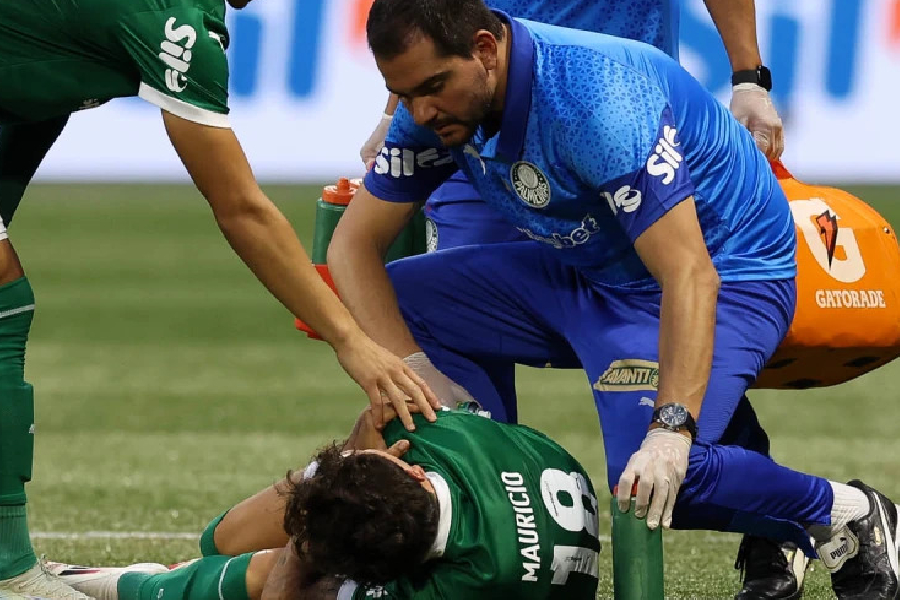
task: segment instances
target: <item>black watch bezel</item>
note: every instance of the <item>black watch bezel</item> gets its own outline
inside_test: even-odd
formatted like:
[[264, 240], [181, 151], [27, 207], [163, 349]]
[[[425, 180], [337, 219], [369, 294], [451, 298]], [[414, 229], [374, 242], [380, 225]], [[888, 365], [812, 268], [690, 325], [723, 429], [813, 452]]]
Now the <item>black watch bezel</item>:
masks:
[[732, 76], [732, 85], [738, 85], [742, 83], [752, 83], [757, 85], [770, 92], [772, 88], [772, 80], [770, 71], [765, 65], [760, 65], [755, 68], [757, 69], [735, 71]]
[[[695, 419], [690, 412], [684, 405], [677, 403], [668, 403], [655, 408], [652, 414], [651, 423], [658, 424], [671, 431], [677, 432], [683, 430], [687, 430], [690, 434], [693, 441], [697, 440], [697, 428]], [[683, 409], [686, 416], [685, 421], [680, 425], [673, 426], [664, 422], [660, 418], [660, 414], [662, 409], [671, 406], [676, 406]]]

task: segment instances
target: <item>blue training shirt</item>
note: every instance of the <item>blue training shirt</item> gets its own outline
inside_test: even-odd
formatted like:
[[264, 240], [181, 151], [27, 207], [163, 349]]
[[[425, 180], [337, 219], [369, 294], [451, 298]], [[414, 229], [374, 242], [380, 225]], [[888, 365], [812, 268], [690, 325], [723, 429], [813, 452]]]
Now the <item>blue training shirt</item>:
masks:
[[795, 277], [795, 229], [787, 201], [769, 165], [744, 127], [674, 60], [649, 45], [604, 35], [514, 19], [510, 22], [511, 48], [504, 108], [499, 132], [489, 137], [480, 127], [466, 145], [447, 151], [432, 130], [417, 126], [403, 105], [397, 111], [383, 150], [364, 180], [368, 190], [385, 201], [420, 202], [460, 166], [486, 203], [500, 212], [524, 234], [557, 250], [563, 262], [577, 267], [592, 281], [603, 284], [638, 287], [657, 286], [633, 249], [634, 241], [671, 208], [692, 195], [707, 248], [723, 281], [777, 280]]
[[[607, 34], [640, 41], [653, 45], [678, 60], [679, 18], [679, 0], [486, 0], [488, 5], [514, 17], [566, 27]], [[476, 200], [463, 173], [457, 172], [447, 183], [439, 188], [428, 200], [429, 205], [438, 205], [445, 202], [451, 202]]]

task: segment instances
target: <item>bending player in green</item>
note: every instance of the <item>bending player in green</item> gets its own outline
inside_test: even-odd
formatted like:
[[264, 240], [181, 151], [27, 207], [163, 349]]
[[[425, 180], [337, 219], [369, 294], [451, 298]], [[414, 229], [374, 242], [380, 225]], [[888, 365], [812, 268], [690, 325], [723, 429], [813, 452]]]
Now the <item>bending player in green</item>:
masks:
[[[24, 485], [31, 477], [33, 449], [33, 391], [24, 379], [24, 355], [35, 303], [32, 289], [6, 232], [28, 183], [73, 111], [96, 106], [116, 97], [138, 96], [159, 107], [168, 137], [210, 207], [218, 225], [237, 254], [278, 300], [328, 340], [345, 370], [363, 388], [376, 408], [391, 402], [409, 427], [413, 425], [406, 404], [407, 394], [430, 419], [439, 403], [427, 387], [402, 361], [370, 340], [317, 274], [288, 222], [259, 188], [236, 137], [229, 127], [227, 100], [228, 68], [225, 52], [229, 39], [224, 23], [225, 7], [223, 0], [11, 0], [0, 3], [0, 597], [33, 596], [54, 598], [79, 597], [38, 565], [27, 530]], [[239, 8], [250, 0], [229, 0]]]
[[582, 600], [597, 596], [598, 508], [591, 481], [579, 463], [558, 444], [526, 426], [504, 424], [467, 412], [443, 411], [433, 425], [416, 416], [419, 429], [407, 433], [395, 419], [384, 428], [384, 438], [375, 428], [370, 409], [366, 409], [346, 444], [323, 449], [306, 469], [248, 499], [212, 522], [200, 539], [204, 558], [173, 570], [155, 574], [117, 569], [94, 569], [57, 565], [54, 569], [74, 587], [100, 600], [270, 600], [395, 598], [484, 600], [500, 598]]

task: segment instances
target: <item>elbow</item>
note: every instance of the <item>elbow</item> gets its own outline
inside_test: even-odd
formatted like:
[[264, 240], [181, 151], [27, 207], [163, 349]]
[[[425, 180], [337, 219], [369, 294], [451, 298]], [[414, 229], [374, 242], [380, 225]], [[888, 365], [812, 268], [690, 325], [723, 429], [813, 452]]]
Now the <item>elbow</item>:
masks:
[[713, 295], [717, 295], [721, 285], [720, 275], [710, 259], [708, 256], [694, 261], [681, 262], [678, 268], [666, 276], [659, 279], [661, 289], [676, 289], [680, 290], [691, 289], [697, 292]]
[[227, 198], [216, 201], [210, 203], [214, 216], [219, 227], [226, 235], [245, 228], [248, 223], [257, 223], [261, 224], [269, 222], [277, 210], [271, 202], [260, 192], [255, 194], [251, 192], [236, 192]]
[[721, 279], [718, 272], [710, 259], [703, 264], [697, 265], [693, 270], [691, 277], [693, 284], [699, 288], [707, 291], [713, 295], [717, 295], [721, 286]]
[[340, 257], [346, 253], [345, 247], [349, 246], [348, 236], [345, 228], [342, 228], [339, 223], [334, 232], [326, 250], [326, 263], [330, 270], [335, 268], [339, 261]]
[[370, 256], [383, 257], [384, 253], [370, 230], [364, 227], [356, 227], [344, 222], [342, 217], [335, 230], [326, 250], [326, 263], [333, 274], [335, 270], [340, 271], [350, 258], [365, 260]]

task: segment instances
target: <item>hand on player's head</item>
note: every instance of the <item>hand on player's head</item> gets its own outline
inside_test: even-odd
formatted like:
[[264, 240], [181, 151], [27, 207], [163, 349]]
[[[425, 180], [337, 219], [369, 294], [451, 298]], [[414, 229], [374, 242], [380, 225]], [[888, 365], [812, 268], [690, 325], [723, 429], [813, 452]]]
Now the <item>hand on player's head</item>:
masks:
[[285, 513], [285, 530], [295, 542], [295, 546], [315, 570], [325, 575], [342, 575], [364, 584], [379, 584], [398, 578], [424, 561], [436, 538], [439, 510], [436, 497], [425, 488], [420, 480], [424, 475], [420, 468], [400, 460], [393, 454], [403, 449], [402, 443], [393, 453], [381, 451], [343, 452], [336, 446], [327, 447], [315, 457], [318, 466], [313, 476], [292, 484], [288, 492]]

